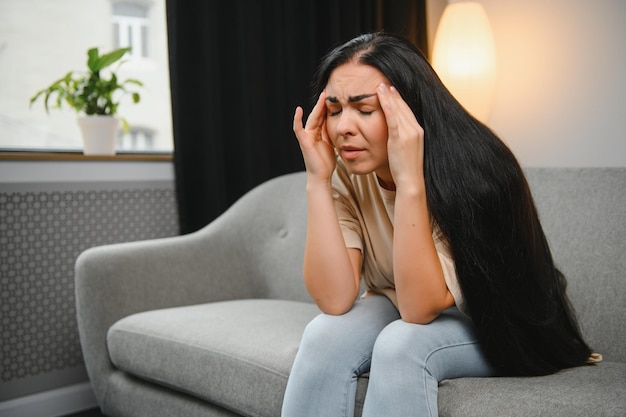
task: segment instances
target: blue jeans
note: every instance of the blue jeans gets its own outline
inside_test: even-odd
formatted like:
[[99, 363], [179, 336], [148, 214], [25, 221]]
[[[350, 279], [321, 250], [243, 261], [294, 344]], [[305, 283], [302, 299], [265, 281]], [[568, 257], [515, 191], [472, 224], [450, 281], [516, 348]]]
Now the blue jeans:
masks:
[[357, 380], [360, 375], [369, 371], [369, 381], [362, 417], [434, 417], [438, 415], [437, 401], [438, 381], [466, 376], [489, 376], [494, 374], [486, 360], [475, 337], [472, 322], [454, 307], [443, 312], [436, 320], [426, 325], [412, 324], [402, 321], [395, 306], [384, 296], [373, 296], [357, 301], [349, 313], [339, 316], [320, 314], [306, 328], [288, 382], [282, 409], [282, 417], [353, 417], [354, 413]]

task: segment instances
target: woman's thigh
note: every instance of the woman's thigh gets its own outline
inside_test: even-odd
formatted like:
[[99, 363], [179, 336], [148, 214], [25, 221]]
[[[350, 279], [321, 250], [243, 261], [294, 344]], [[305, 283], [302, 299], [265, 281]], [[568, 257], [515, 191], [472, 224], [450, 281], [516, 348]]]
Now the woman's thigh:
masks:
[[392, 303], [385, 296], [374, 296], [358, 300], [350, 311], [345, 314], [337, 316], [324, 314], [317, 316], [306, 328], [289, 378], [283, 406], [283, 416], [353, 416], [357, 380], [359, 375], [369, 371], [373, 346], [380, 332], [390, 323], [398, 319], [399, 315]]
[[369, 384], [366, 400], [366, 408], [375, 412], [363, 415], [375, 415], [380, 412], [388, 416], [405, 415], [426, 416], [437, 415], [437, 383], [444, 379], [472, 376], [489, 376], [495, 374], [484, 355], [475, 333], [473, 323], [455, 308], [447, 310], [431, 323], [423, 325], [408, 323], [399, 319], [388, 325], [380, 334], [374, 347]]

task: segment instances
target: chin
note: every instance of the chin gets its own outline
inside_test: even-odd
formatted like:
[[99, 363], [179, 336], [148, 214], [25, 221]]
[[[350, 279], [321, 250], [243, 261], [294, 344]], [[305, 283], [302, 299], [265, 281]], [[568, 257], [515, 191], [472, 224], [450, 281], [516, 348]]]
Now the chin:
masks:
[[374, 168], [366, 164], [355, 161], [348, 161], [342, 158], [343, 162], [350, 174], [357, 175], [366, 175], [374, 172]]

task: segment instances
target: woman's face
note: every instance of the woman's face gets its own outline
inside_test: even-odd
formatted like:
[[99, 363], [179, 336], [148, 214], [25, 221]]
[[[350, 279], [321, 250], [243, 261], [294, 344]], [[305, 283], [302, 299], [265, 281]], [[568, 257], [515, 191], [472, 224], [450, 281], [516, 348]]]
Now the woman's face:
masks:
[[373, 67], [355, 62], [349, 62], [338, 67], [332, 72], [326, 87], [326, 100], [327, 114], [326, 125], [329, 136], [337, 151], [351, 173], [360, 175], [375, 172], [383, 184], [388, 183], [392, 184], [392, 178], [389, 166], [387, 149], [388, 131], [386, 120], [377, 95], [378, 86], [382, 83], [390, 84], [381, 72]]

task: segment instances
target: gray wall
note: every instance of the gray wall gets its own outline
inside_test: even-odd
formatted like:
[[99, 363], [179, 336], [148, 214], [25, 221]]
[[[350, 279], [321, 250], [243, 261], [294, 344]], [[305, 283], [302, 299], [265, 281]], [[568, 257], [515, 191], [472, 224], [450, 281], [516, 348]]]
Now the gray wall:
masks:
[[[79, 253], [90, 247], [104, 244], [172, 236], [178, 233], [177, 217], [173, 181], [169, 179], [112, 181], [113, 172], [103, 175], [96, 173], [104, 181], [58, 181], [66, 178], [61, 175], [51, 181], [27, 182], [8, 177], [7, 162], [0, 162], [0, 204], [0, 337], [1, 341], [0, 362], [1, 369], [0, 402], [35, 393], [87, 381], [75, 321], [74, 288], [74, 262]], [[45, 176], [47, 171], [35, 172], [27, 167], [28, 176]], [[124, 163], [109, 165], [107, 169], [124, 171]], [[10, 172], [17, 173], [24, 164], [12, 164]], [[78, 167], [70, 163], [69, 169]]]

